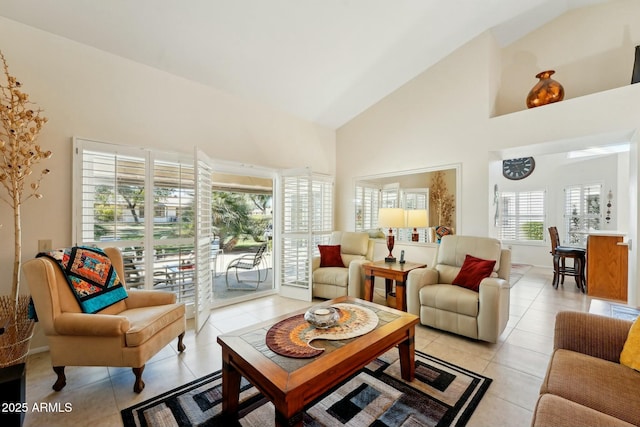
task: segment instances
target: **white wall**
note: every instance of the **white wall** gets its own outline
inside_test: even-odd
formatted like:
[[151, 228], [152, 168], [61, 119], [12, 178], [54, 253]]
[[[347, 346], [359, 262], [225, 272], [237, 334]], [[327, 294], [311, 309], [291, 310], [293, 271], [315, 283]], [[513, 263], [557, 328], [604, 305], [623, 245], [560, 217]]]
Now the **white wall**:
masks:
[[[490, 182], [498, 185], [499, 191], [523, 191], [544, 190], [546, 194], [546, 226], [557, 226], [562, 238], [565, 232], [564, 219], [564, 188], [571, 185], [584, 184], [602, 184], [603, 194], [601, 202], [602, 213], [606, 212], [606, 196], [610, 188], [615, 197], [612, 211], [613, 215], [611, 223], [601, 222], [602, 230], [628, 231], [628, 206], [625, 202], [629, 189], [628, 172], [623, 181], [619, 182], [619, 168], [630, 162], [628, 153], [568, 159], [567, 152], [533, 156], [536, 164], [533, 174], [520, 181], [511, 181], [502, 176], [501, 160], [490, 162]], [[541, 266], [550, 266], [550, 245], [548, 234], [545, 229], [545, 243], [508, 243], [512, 250], [512, 261], [518, 263], [525, 263]], [[493, 217], [496, 205], [491, 204], [489, 215], [490, 220], [489, 235], [498, 237], [498, 228], [494, 226]], [[627, 220], [619, 227], [618, 215]]]
[[[40, 144], [55, 154], [43, 165], [52, 171], [42, 183], [43, 199], [27, 201], [23, 207], [23, 261], [37, 255], [37, 239], [52, 239], [54, 248], [68, 246], [71, 242], [71, 204], [72, 136], [78, 136], [95, 140], [181, 152], [191, 154], [196, 144], [212, 158], [276, 168], [310, 167], [317, 172], [335, 174], [335, 131], [308, 122], [276, 110], [68, 40], [0, 17], [0, 47], [8, 62], [10, 72], [22, 82], [25, 92], [43, 109], [49, 120], [39, 138]], [[0, 214], [2, 244], [0, 248], [0, 293], [8, 293], [11, 285], [13, 246], [12, 211], [2, 207]], [[41, 339], [35, 339], [31, 347], [44, 345]], [[22, 292], [29, 292], [24, 282]]]
[[[594, 6], [566, 14], [505, 49], [500, 48], [490, 33], [482, 34], [339, 129], [337, 133], [337, 211], [339, 228], [347, 230], [353, 228], [353, 177], [428, 167], [460, 162], [462, 166], [461, 215], [458, 231], [463, 234], [489, 235], [491, 221], [492, 184], [489, 179], [489, 165], [495, 153], [541, 144], [560, 145], [576, 140], [588, 140], [594, 135], [633, 135], [640, 124], [640, 84], [629, 85], [633, 61], [633, 48], [624, 55], [606, 55], [610, 51], [617, 52], [621, 45], [630, 46], [640, 43], [640, 1], [621, 0]], [[562, 82], [566, 88], [586, 81], [600, 81], [604, 75], [614, 74], [616, 81], [601, 86], [589, 83], [574, 92], [583, 96], [569, 97], [561, 102], [529, 110], [517, 111], [494, 116], [500, 95], [506, 93], [523, 101], [535, 81], [534, 75], [543, 69], [557, 69], [559, 77], [562, 64]], [[520, 64], [519, 55], [532, 55], [536, 60]], [[630, 260], [635, 263], [639, 254], [632, 251]], [[637, 162], [637, 151], [633, 151], [631, 162]], [[636, 185], [630, 187], [632, 195], [638, 191]]]

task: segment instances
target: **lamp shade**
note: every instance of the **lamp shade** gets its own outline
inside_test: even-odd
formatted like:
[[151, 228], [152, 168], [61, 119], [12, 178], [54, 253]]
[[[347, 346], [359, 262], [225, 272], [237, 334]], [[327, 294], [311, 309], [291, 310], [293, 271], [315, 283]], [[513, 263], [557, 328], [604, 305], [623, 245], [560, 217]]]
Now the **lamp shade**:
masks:
[[378, 223], [380, 227], [389, 228], [400, 228], [405, 227], [405, 216], [404, 209], [400, 208], [380, 208], [378, 214]]
[[428, 226], [428, 215], [426, 210], [422, 209], [414, 209], [406, 211], [406, 222], [407, 220], [406, 227], [421, 228]]

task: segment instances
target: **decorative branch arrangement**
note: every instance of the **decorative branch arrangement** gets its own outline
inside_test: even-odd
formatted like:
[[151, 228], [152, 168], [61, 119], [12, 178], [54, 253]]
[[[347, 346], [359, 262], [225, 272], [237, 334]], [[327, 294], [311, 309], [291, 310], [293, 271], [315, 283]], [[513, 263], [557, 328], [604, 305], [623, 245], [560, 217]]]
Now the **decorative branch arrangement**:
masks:
[[437, 225], [442, 225], [451, 226], [452, 217], [455, 211], [455, 199], [454, 195], [448, 193], [447, 185], [444, 181], [444, 172], [438, 171], [433, 174], [429, 191], [430, 197], [430, 201], [435, 208], [438, 222]]
[[0, 58], [3, 67], [4, 81], [0, 81], [0, 182], [6, 191], [0, 195], [0, 199], [12, 208], [14, 215], [14, 255], [13, 278], [11, 293], [11, 298], [17, 305], [20, 282], [22, 232], [21, 227], [21, 206], [23, 202], [32, 197], [39, 199], [43, 197], [39, 191], [40, 183], [43, 177], [49, 173], [49, 169], [42, 169], [39, 174], [32, 176], [35, 167], [40, 161], [51, 157], [51, 151], [44, 151], [36, 142], [37, 137], [47, 119], [41, 115], [42, 111], [37, 105], [29, 101], [29, 96], [22, 91], [20, 82], [10, 74], [4, 55], [0, 51]]

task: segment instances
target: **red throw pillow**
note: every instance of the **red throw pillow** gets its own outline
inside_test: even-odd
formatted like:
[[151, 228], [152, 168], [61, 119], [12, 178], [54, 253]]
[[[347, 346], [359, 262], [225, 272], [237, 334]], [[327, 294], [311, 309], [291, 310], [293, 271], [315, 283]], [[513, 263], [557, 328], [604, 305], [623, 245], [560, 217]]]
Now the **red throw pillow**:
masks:
[[341, 245], [317, 245], [320, 252], [321, 261], [320, 262], [320, 267], [345, 267], [341, 255]]
[[452, 283], [455, 285], [461, 286], [472, 290], [478, 292], [480, 283], [485, 278], [490, 277], [496, 262], [495, 260], [484, 260], [467, 254], [460, 271]]

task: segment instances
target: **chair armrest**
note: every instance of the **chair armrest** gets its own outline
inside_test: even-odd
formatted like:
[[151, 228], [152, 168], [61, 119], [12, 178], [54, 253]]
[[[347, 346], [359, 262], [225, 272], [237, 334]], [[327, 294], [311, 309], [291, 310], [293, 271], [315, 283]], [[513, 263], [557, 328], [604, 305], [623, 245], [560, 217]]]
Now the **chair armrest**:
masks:
[[128, 297], [124, 300], [128, 309], [151, 306], [166, 305], [175, 303], [177, 298], [175, 293], [166, 291], [156, 290], [128, 290]]
[[501, 288], [510, 288], [510, 283], [506, 280], [500, 278], [494, 277], [484, 278], [480, 283], [480, 289], [482, 289], [482, 287], [491, 287], [500, 289]]
[[117, 336], [124, 335], [130, 328], [130, 321], [124, 316], [101, 314], [75, 313], [63, 313], [54, 319], [54, 328], [59, 335], [90, 336]]
[[371, 261], [367, 259], [355, 259], [350, 262], [348, 266], [348, 295], [358, 298], [364, 298], [364, 281], [365, 283], [364, 270], [363, 265], [371, 263]]
[[420, 316], [420, 307], [419, 292], [422, 287], [429, 285], [437, 284], [439, 279], [439, 272], [434, 268], [418, 268], [410, 271], [407, 277], [407, 281], [405, 285], [407, 309], [407, 312], [416, 315]]
[[319, 268], [320, 268], [321, 259], [319, 256], [316, 256], [312, 257], [312, 271], [314, 271]]
[[554, 341], [554, 348], [571, 350], [617, 363], [619, 363], [619, 357], [629, 332], [632, 322], [588, 313], [567, 311], [556, 314]]
[[480, 282], [479, 289], [479, 308], [477, 320], [478, 326], [478, 339], [489, 342], [495, 343], [507, 324], [509, 319], [510, 303], [510, 285], [508, 281], [500, 278], [485, 278]]

